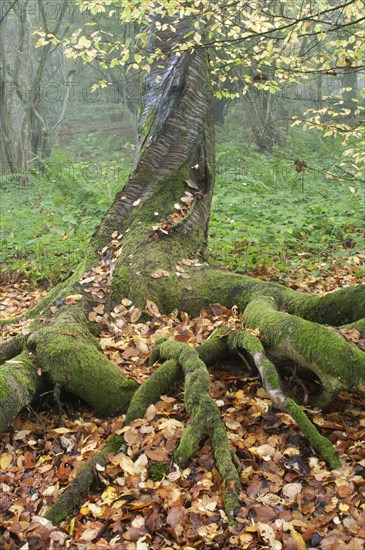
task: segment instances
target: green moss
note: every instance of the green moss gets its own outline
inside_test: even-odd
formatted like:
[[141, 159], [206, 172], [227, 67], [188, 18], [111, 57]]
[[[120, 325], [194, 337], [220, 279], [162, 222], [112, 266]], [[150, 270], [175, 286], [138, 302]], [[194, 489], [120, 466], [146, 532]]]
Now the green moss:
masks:
[[41, 378], [37, 373], [32, 361], [25, 350], [19, 355], [3, 364], [0, 369], [0, 406], [1, 410], [0, 421], [0, 433], [4, 431], [24, 406], [29, 405], [40, 390], [41, 386]]
[[210, 381], [209, 374], [204, 363], [200, 358], [196, 350], [190, 346], [173, 340], [168, 340], [158, 343], [158, 350], [161, 358], [174, 359], [181, 365], [185, 379], [184, 389], [186, 393], [184, 397], [186, 409], [192, 417], [192, 424], [184, 431], [179, 445], [174, 455], [174, 459], [181, 467], [185, 467], [198, 448], [202, 439], [206, 436], [210, 437], [217, 467], [222, 476], [227, 492], [227, 509], [232, 515], [238, 504], [238, 495], [240, 488], [239, 477], [233, 461], [228, 439], [225, 428], [221, 420], [219, 408], [209, 395], [210, 387]]
[[169, 469], [167, 464], [161, 463], [157, 462], [159, 463], [153, 463], [150, 468], [149, 471], [149, 477], [155, 482], [161, 481], [168, 473]]
[[360, 390], [364, 386], [365, 374], [365, 355], [351, 343], [347, 342], [341, 335], [326, 327], [277, 310], [276, 302], [267, 297], [258, 297], [248, 305], [244, 312], [244, 319], [248, 327], [259, 329], [265, 344], [272, 352], [281, 357], [290, 359], [302, 366], [313, 370], [321, 380], [324, 387], [334, 394], [342, 389], [353, 390]]
[[131, 379], [126, 379], [122, 382], [121, 387], [124, 389], [131, 389], [135, 391], [139, 388], [139, 385], [135, 380]]
[[365, 334], [365, 318], [362, 318], [352, 323], [345, 325], [340, 328], [344, 329], [350, 329], [354, 328]]
[[36, 354], [38, 362], [44, 371], [54, 383], [59, 383], [67, 390], [83, 399], [93, 407], [101, 414], [113, 414], [118, 411], [126, 412], [137, 385], [133, 382], [125, 384], [125, 380], [119, 368], [108, 360], [98, 349], [98, 341], [88, 332], [86, 322], [82, 323], [79, 310], [68, 308], [61, 312], [51, 325], [40, 328], [29, 338], [28, 345]]
[[5, 361], [10, 359], [16, 355], [20, 354], [23, 348], [25, 339], [24, 335], [20, 334], [1, 343], [0, 344], [0, 365]]
[[142, 126], [141, 124], [139, 130], [141, 136], [146, 138], [150, 136], [152, 132], [152, 130], [156, 124], [158, 112], [156, 107], [152, 107], [154, 108], [150, 108], [148, 115], [145, 120]]
[[176, 360], [170, 359], [162, 365], [138, 388], [133, 397], [129, 406], [126, 417], [126, 425], [138, 418], [143, 418], [144, 415], [149, 405], [156, 402], [161, 396], [167, 392], [178, 377], [179, 373], [179, 366]]
[[339, 458], [335, 449], [328, 439], [321, 435], [302, 410], [300, 406], [292, 399], [288, 399], [287, 404], [287, 410], [296, 422], [303, 433], [310, 443], [326, 462], [331, 469], [335, 469], [341, 466]]
[[335, 292], [327, 294], [322, 297], [298, 293], [288, 290], [282, 295], [289, 312], [296, 314], [308, 320], [314, 321], [323, 324], [327, 324], [335, 326], [353, 322], [364, 317], [365, 307], [365, 285], [358, 285], [341, 289]]
[[224, 492], [224, 509], [230, 523], [231, 523], [235, 520], [234, 519], [240, 508], [240, 503], [238, 498], [237, 493], [227, 489], [225, 489]]
[[198, 450], [201, 442], [203, 438], [206, 434], [204, 427], [199, 421], [193, 420], [192, 424], [186, 428], [183, 433], [182, 437], [176, 450], [174, 453], [174, 462], [183, 469], [188, 466], [189, 462]]
[[207, 365], [217, 362], [225, 358], [229, 355], [228, 345], [228, 334], [230, 333], [229, 329], [223, 328], [215, 331], [211, 337], [196, 349], [201, 360]]
[[117, 268], [114, 271], [111, 284], [111, 293], [109, 298], [108, 309], [111, 310], [117, 305], [121, 303], [122, 299], [129, 295], [130, 282], [129, 277], [129, 270], [123, 265], [118, 264]]
[[275, 366], [269, 359], [265, 358], [263, 362], [263, 366], [265, 381], [265, 386], [269, 386], [267, 390], [281, 390], [281, 382], [280, 377], [277, 370]]

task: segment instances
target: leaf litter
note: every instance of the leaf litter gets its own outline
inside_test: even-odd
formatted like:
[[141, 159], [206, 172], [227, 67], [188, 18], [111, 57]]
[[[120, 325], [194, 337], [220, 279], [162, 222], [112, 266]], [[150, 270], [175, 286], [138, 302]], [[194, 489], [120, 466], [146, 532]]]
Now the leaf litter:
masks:
[[[17, 417], [12, 426], [0, 439], [0, 547], [9, 550], [17, 548], [33, 550], [46, 548], [146, 550], [192, 548], [293, 549], [318, 548], [326, 550], [361, 550], [365, 544], [365, 419], [360, 397], [345, 393], [340, 394], [336, 406], [324, 415], [318, 411], [306, 411], [337, 448], [343, 467], [331, 473], [315, 455], [290, 417], [273, 409], [258, 379], [242, 364], [223, 364], [211, 372], [211, 393], [220, 408], [231, 445], [241, 464], [241, 508], [235, 524], [230, 526], [222, 509], [222, 480], [216, 468], [209, 441], [204, 442], [187, 469], [182, 470], [173, 464], [173, 453], [189, 420], [184, 408], [182, 386], [177, 382], [171, 393], [149, 407], [144, 418], [125, 426], [123, 416], [108, 420], [99, 419], [89, 410], [78, 404], [62, 421], [49, 410], [37, 412], [30, 409]], [[82, 282], [100, 299], [88, 318], [101, 327], [100, 344], [107, 357], [119, 366], [126, 375], [142, 384], [157, 368], [146, 363], [156, 337], [166, 336], [194, 345], [202, 344], [218, 327], [240, 328], [243, 324], [238, 313], [219, 304], [213, 304], [194, 319], [181, 311], [162, 316], [155, 303], [148, 299], [145, 310], [151, 317], [146, 323], [139, 322], [142, 312], [126, 298], [107, 316], [104, 310], [104, 294], [100, 287], [105, 275], [100, 267], [98, 272], [88, 274]], [[42, 516], [81, 466], [105, 441], [111, 433], [123, 434], [129, 450], [111, 457], [107, 467], [97, 470], [98, 482], [80, 510], [56, 528]], [[7, 286], [0, 300], [7, 317], [24, 313], [43, 295], [40, 291], [28, 289], [22, 301], [22, 286]], [[3, 328], [4, 338], [25, 331], [26, 320]], [[342, 334], [361, 348], [364, 335], [352, 330]], [[195, 260], [181, 260], [175, 272], [183, 275]], [[156, 468], [161, 474], [156, 480]]]

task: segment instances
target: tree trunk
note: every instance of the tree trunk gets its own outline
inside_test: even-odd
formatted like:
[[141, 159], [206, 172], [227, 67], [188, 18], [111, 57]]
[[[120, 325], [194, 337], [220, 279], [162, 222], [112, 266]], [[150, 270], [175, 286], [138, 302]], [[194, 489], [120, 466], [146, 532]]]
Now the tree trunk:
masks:
[[[29, 168], [29, 162], [47, 157], [51, 153], [50, 136], [56, 127], [50, 127], [42, 95], [46, 81], [46, 70], [51, 58], [58, 47], [51, 43], [44, 46], [38, 51], [34, 49], [34, 30], [39, 27], [46, 33], [57, 35], [65, 21], [69, 3], [65, 0], [61, 1], [57, 21], [46, 20], [52, 18], [43, 0], [37, 0], [34, 6], [27, 2], [13, 4], [6, 13], [1, 23], [0, 46], [0, 153], [3, 164], [3, 173], [22, 174], [21, 181], [26, 181], [27, 177], [25, 173]], [[66, 97], [62, 103], [65, 107]], [[39, 14], [41, 19], [36, 20]]]
[[[303, 370], [312, 371], [322, 383], [323, 392], [318, 400], [327, 405], [340, 390], [365, 391], [365, 354], [334, 330], [322, 325], [332, 324], [336, 326], [360, 320], [365, 311], [365, 286], [344, 289], [321, 298], [298, 293], [274, 283], [264, 283], [248, 277], [221, 271], [205, 263], [207, 229], [214, 182], [214, 148], [212, 99], [207, 56], [203, 48], [177, 55], [173, 53], [168, 29], [151, 40], [150, 47], [155, 48], [154, 39], [164, 46], [164, 59], [154, 64], [144, 82], [134, 169], [92, 238], [84, 259], [70, 279], [59, 285], [30, 314], [31, 321], [27, 335], [3, 344], [0, 353], [4, 363], [0, 370], [0, 428], [5, 429], [22, 407], [36, 397], [42, 382], [61, 385], [90, 404], [98, 413], [110, 415], [126, 411], [126, 423], [144, 415], [146, 408], [163, 394], [181, 373], [185, 379], [185, 405], [193, 421], [183, 435], [173, 461], [185, 465], [206, 436], [210, 437], [218, 469], [224, 481], [225, 509], [232, 518], [239, 504], [239, 477], [217, 406], [209, 395], [209, 376], [206, 365], [230, 353], [249, 354], [274, 405], [292, 415], [312, 445], [331, 467], [337, 467], [339, 462], [334, 448], [317, 430], [294, 400], [287, 397], [274, 361], [288, 358]], [[103, 322], [107, 322], [108, 315], [125, 297], [132, 301], [135, 313], [146, 309], [146, 300], [153, 300], [161, 312], [171, 312], [175, 307], [194, 315], [210, 303], [218, 302], [229, 307], [236, 305], [243, 313], [245, 327], [259, 329], [260, 339], [246, 331], [225, 332], [215, 336], [197, 349], [175, 341], [158, 341], [151, 353], [151, 362], [159, 360], [162, 364], [151, 378], [141, 386], [126, 378], [118, 367], [100, 352], [97, 336]], [[95, 463], [105, 464], [109, 452], [115, 452], [125, 444], [121, 436], [112, 436], [106, 445], [86, 464], [47, 515], [54, 523], [61, 521], [86, 495], [92, 480]], [[186, 21], [180, 21], [177, 32], [181, 37], [186, 31]], [[95, 315], [93, 308], [102, 306], [106, 314]]]

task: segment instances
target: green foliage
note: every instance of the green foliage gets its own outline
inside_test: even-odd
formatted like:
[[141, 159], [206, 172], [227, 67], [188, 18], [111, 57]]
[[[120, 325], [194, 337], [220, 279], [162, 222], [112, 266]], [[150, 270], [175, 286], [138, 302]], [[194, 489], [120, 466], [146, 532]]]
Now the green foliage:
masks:
[[78, 263], [83, 254], [89, 239], [106, 209], [110, 206], [115, 194], [121, 187], [129, 171], [130, 160], [101, 162], [81, 160], [75, 163], [64, 151], [54, 151], [51, 157], [44, 162], [44, 170], [30, 173], [28, 185], [22, 186], [15, 186], [14, 182], [3, 181], [1, 208], [2, 232], [2, 259], [1, 264], [3, 272], [26, 278], [34, 282], [52, 284], [66, 277]]
[[[304, 128], [319, 128], [325, 136], [341, 136], [346, 144], [350, 136], [361, 143], [361, 148], [349, 146], [346, 154], [352, 162], [351, 171], [355, 174], [363, 172], [365, 160], [364, 148], [365, 144], [364, 125], [360, 123], [364, 113], [364, 91], [355, 79], [362, 69], [365, 50], [365, 28], [363, 15], [364, 1], [336, 2], [325, 0], [304, 3], [300, 0], [288, 2], [211, 2], [207, 0], [180, 2], [173, 0], [157, 0], [153, 3], [134, 0], [122, 3], [117, 0], [79, 0], [79, 8], [87, 17], [102, 16], [97, 26], [85, 24], [64, 41], [64, 55], [73, 59], [80, 59], [85, 63], [98, 63], [102, 69], [124, 68], [126, 72], [140, 71], [150, 73], [154, 64], [169, 66], [169, 73], [175, 63], [174, 58], [202, 47], [208, 49], [214, 93], [218, 99], [235, 99], [255, 89], [274, 94], [302, 88], [304, 82], [313, 79], [314, 74], [321, 75], [321, 97], [330, 103], [326, 105], [311, 105], [304, 114], [297, 114], [295, 124], [303, 124]], [[55, 37], [42, 35], [41, 43], [46, 44]], [[103, 79], [94, 86], [107, 87], [108, 81]], [[154, 84], [159, 85], [161, 74]], [[185, 26], [177, 23], [185, 20]], [[340, 89], [337, 80], [342, 80]]]
[[[217, 186], [213, 204], [210, 227], [210, 252], [214, 262], [240, 272], [265, 273], [273, 266], [282, 273], [281, 279], [285, 281], [289, 272], [305, 269], [315, 276], [325, 275], [334, 261], [339, 260], [355, 263], [359, 261], [360, 252], [364, 245], [363, 235], [365, 227], [363, 216], [364, 205], [361, 184], [351, 183], [335, 174], [332, 169], [333, 158], [341, 154], [341, 145], [335, 141], [322, 140], [318, 136], [296, 132], [285, 148], [276, 148], [271, 155], [263, 155], [243, 146], [227, 143], [218, 147], [217, 160]], [[296, 172], [295, 159], [305, 159], [307, 168], [300, 172]], [[361, 276], [361, 266], [357, 274]]]

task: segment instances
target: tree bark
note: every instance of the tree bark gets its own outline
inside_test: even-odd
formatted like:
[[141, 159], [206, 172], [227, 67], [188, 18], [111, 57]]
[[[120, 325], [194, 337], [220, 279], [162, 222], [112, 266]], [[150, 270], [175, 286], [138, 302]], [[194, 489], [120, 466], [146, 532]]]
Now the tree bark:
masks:
[[[365, 309], [365, 286], [347, 288], [321, 298], [298, 293], [274, 283], [266, 283], [244, 276], [221, 271], [206, 263], [207, 228], [214, 183], [214, 143], [212, 99], [207, 55], [203, 48], [177, 55], [172, 45], [185, 35], [188, 23], [183, 19], [177, 26], [177, 36], [172, 36], [170, 30], [151, 35], [150, 48], [163, 44], [163, 58], [154, 64], [144, 81], [134, 169], [93, 236], [84, 258], [71, 278], [57, 287], [28, 315], [31, 319], [28, 334], [0, 347], [0, 357], [6, 361], [0, 369], [0, 427], [4, 429], [24, 406], [37, 396], [42, 380], [62, 386], [88, 403], [99, 413], [110, 415], [126, 411], [126, 422], [143, 415], [147, 407], [169, 388], [178, 375], [185, 379], [185, 406], [192, 418], [191, 427], [186, 430], [174, 458], [181, 465], [186, 464], [204, 437], [210, 436], [217, 465], [224, 482], [225, 510], [232, 519], [239, 504], [240, 486], [236, 460], [229, 449], [228, 441], [217, 407], [210, 397], [207, 365], [227, 354], [249, 354], [274, 405], [291, 414], [313, 446], [331, 467], [337, 467], [339, 462], [334, 448], [317, 430], [294, 400], [287, 397], [275, 361], [287, 358], [318, 377], [323, 386], [322, 403], [327, 405], [340, 390], [365, 391], [365, 354], [326, 324], [337, 326], [362, 320]], [[259, 330], [260, 339], [243, 331], [217, 335], [196, 350], [175, 341], [159, 341], [151, 354], [151, 360], [162, 363], [152, 378], [141, 386], [126, 378], [118, 367], [101, 354], [97, 337], [100, 326], [92, 313], [94, 307], [103, 304], [106, 314], [98, 320], [107, 322], [107, 316], [125, 297], [130, 299], [135, 307], [145, 311], [147, 299], [153, 300], [162, 313], [178, 308], [193, 314], [214, 301], [242, 310], [245, 326]], [[104, 465], [108, 455], [126, 445], [121, 436], [112, 436], [105, 446], [86, 464], [47, 515], [54, 523], [61, 521], [87, 493], [96, 463]]]

